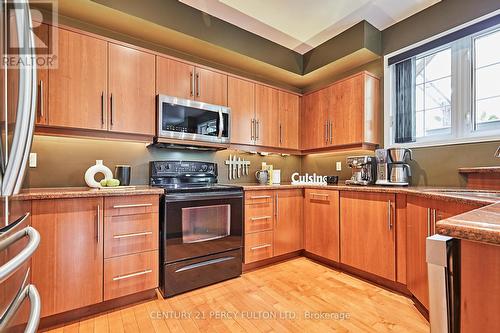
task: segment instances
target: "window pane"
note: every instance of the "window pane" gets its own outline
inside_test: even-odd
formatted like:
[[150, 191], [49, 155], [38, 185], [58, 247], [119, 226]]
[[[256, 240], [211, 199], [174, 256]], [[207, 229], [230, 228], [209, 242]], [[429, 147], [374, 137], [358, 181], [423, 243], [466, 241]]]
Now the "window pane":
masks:
[[416, 84], [422, 84], [424, 81], [424, 76], [425, 62], [424, 58], [421, 58], [416, 60], [416, 64], [415, 68], [416, 74]]
[[495, 63], [500, 62], [500, 53], [499, 49], [500, 41], [500, 31], [497, 31], [475, 39], [475, 58], [476, 68], [482, 67], [488, 65]]
[[425, 57], [425, 80], [426, 82], [437, 79], [452, 75], [451, 74], [451, 49], [446, 49], [439, 52]]
[[422, 84], [416, 86], [416, 92], [415, 96], [416, 102], [416, 111], [420, 111], [424, 109], [424, 85]]
[[425, 109], [428, 109], [440, 107], [447, 106], [451, 104], [451, 77], [446, 78], [430, 82], [425, 85]]
[[419, 111], [421, 112], [416, 112], [416, 137], [419, 138], [424, 136], [425, 135], [424, 122], [424, 111]]
[[[484, 99], [484, 98], [500, 96], [500, 64], [484, 67], [476, 71], [476, 99]], [[498, 52], [500, 53], [500, 49]]]
[[[438, 130], [448, 128], [451, 126], [451, 109], [448, 105], [444, 107], [430, 110], [426, 110], [425, 119], [425, 126], [426, 132]], [[443, 134], [442, 132], [438, 134]]]
[[476, 123], [480, 124], [481, 123], [486, 123], [491, 122], [500, 121], [500, 97], [496, 97], [498, 98], [493, 98], [482, 100], [476, 102]]

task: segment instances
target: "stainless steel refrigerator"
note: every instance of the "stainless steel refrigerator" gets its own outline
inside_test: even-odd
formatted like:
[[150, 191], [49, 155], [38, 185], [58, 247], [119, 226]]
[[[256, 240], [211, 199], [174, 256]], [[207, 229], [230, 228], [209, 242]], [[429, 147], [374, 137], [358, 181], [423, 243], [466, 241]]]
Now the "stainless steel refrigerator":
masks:
[[1, 49], [0, 94], [1, 98], [0, 117], [0, 185], [1, 189], [0, 212], [0, 332], [36, 332], [39, 323], [41, 302], [36, 287], [30, 284], [30, 260], [40, 243], [40, 235], [30, 224], [30, 204], [15, 198], [21, 187], [31, 146], [35, 116], [37, 85], [35, 65], [32, 65], [34, 57], [34, 36], [31, 30], [31, 19], [28, 0], [0, 0], [1, 8], [0, 23]]

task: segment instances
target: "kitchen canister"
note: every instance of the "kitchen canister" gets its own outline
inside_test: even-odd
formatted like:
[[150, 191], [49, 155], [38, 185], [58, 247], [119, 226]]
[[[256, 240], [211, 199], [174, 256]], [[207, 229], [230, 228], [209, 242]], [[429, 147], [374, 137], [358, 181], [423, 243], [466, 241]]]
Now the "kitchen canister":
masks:
[[121, 186], [130, 186], [131, 169], [130, 165], [116, 165], [115, 168], [115, 178], [119, 180]]
[[99, 173], [101, 173], [104, 175], [104, 179], [108, 180], [113, 178], [113, 175], [111, 170], [103, 164], [103, 160], [96, 160], [96, 164], [87, 169], [87, 170], [84, 177], [86, 183], [89, 187], [96, 188], [100, 188], [101, 184], [97, 181], [95, 179], [95, 175]]

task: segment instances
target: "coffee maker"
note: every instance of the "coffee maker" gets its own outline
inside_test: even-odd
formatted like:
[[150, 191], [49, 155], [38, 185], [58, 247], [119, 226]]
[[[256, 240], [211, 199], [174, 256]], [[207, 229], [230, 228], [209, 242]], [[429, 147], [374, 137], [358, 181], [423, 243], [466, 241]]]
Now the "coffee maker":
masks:
[[376, 166], [375, 158], [371, 156], [355, 156], [353, 157], [348, 157], [347, 162], [348, 166], [352, 169], [352, 175], [351, 179], [345, 181], [345, 185], [369, 185], [374, 183], [375, 179], [375, 164]]
[[410, 184], [411, 170], [410, 166], [406, 163], [407, 159], [412, 160], [412, 150], [405, 148], [392, 148], [388, 149], [377, 149], [375, 152], [375, 156], [377, 164], [377, 177], [376, 184], [381, 185], [387, 185], [406, 186]]

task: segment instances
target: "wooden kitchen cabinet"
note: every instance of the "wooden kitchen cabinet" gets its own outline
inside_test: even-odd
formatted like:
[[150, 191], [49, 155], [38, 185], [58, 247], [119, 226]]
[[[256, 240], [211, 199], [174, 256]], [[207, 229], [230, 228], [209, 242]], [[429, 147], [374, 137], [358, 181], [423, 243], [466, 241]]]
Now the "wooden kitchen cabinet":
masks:
[[252, 82], [229, 76], [228, 79], [228, 105], [231, 109], [231, 143], [236, 144], [251, 145], [255, 144], [254, 137], [255, 101], [255, 84]]
[[395, 214], [395, 195], [387, 193], [375, 193], [342, 191], [340, 197], [340, 232], [341, 255], [340, 261], [345, 264], [390, 280], [396, 281], [396, 252], [395, 231], [396, 227]]
[[155, 112], [155, 56], [151, 54], [134, 49], [125, 46], [109, 43], [109, 127], [110, 131], [135, 134], [150, 135], [154, 135], [156, 119]]
[[157, 94], [160, 94], [205, 102], [210, 104], [227, 106], [228, 100], [228, 79], [227, 75], [214, 71], [164, 57], [156, 56], [157, 69], [156, 76]]
[[263, 85], [255, 84], [255, 110], [256, 116], [255, 143], [260, 146], [277, 147], [279, 144], [279, 111], [278, 113], [279, 97], [278, 90]]
[[274, 256], [278, 256], [284, 254], [289, 253], [303, 249], [303, 190], [279, 190], [275, 191], [275, 216], [274, 239]]
[[377, 145], [380, 141], [380, 117], [379, 104], [380, 84], [379, 79], [365, 71], [346, 78], [320, 90], [304, 96], [304, 104], [301, 110], [302, 149], [309, 150], [340, 146], [361, 147], [366, 144]]
[[435, 234], [435, 223], [440, 220], [466, 212], [478, 208], [476, 206], [426, 198], [415, 196], [408, 196], [406, 210], [407, 232], [407, 286], [410, 291], [425, 308], [429, 308], [428, 281], [426, 257], [426, 238], [431, 235]]
[[299, 109], [299, 96], [294, 94], [281, 91], [279, 91], [279, 147], [291, 149], [299, 149], [299, 116], [300, 118]]
[[37, 288], [40, 294], [42, 305], [41, 316], [43, 317], [102, 302], [103, 296], [103, 198], [78, 198], [76, 199], [36, 200], [32, 201], [32, 226], [40, 233], [41, 241], [38, 249], [32, 259], [32, 282]]
[[304, 246], [306, 251], [319, 256], [338, 262], [340, 257], [339, 252], [340, 241], [339, 234], [339, 191], [327, 190], [305, 189], [304, 216]]
[[[103, 130], [107, 129], [105, 101], [107, 94], [108, 67], [107, 58], [107, 42], [96, 38], [63, 29], [52, 27], [52, 29], [58, 29], [58, 66], [48, 71], [50, 85], [43, 85], [46, 91], [48, 87], [48, 109], [43, 117], [48, 117], [48, 125], [59, 127], [68, 127], [86, 129]], [[132, 82], [124, 81], [129, 84]]]

